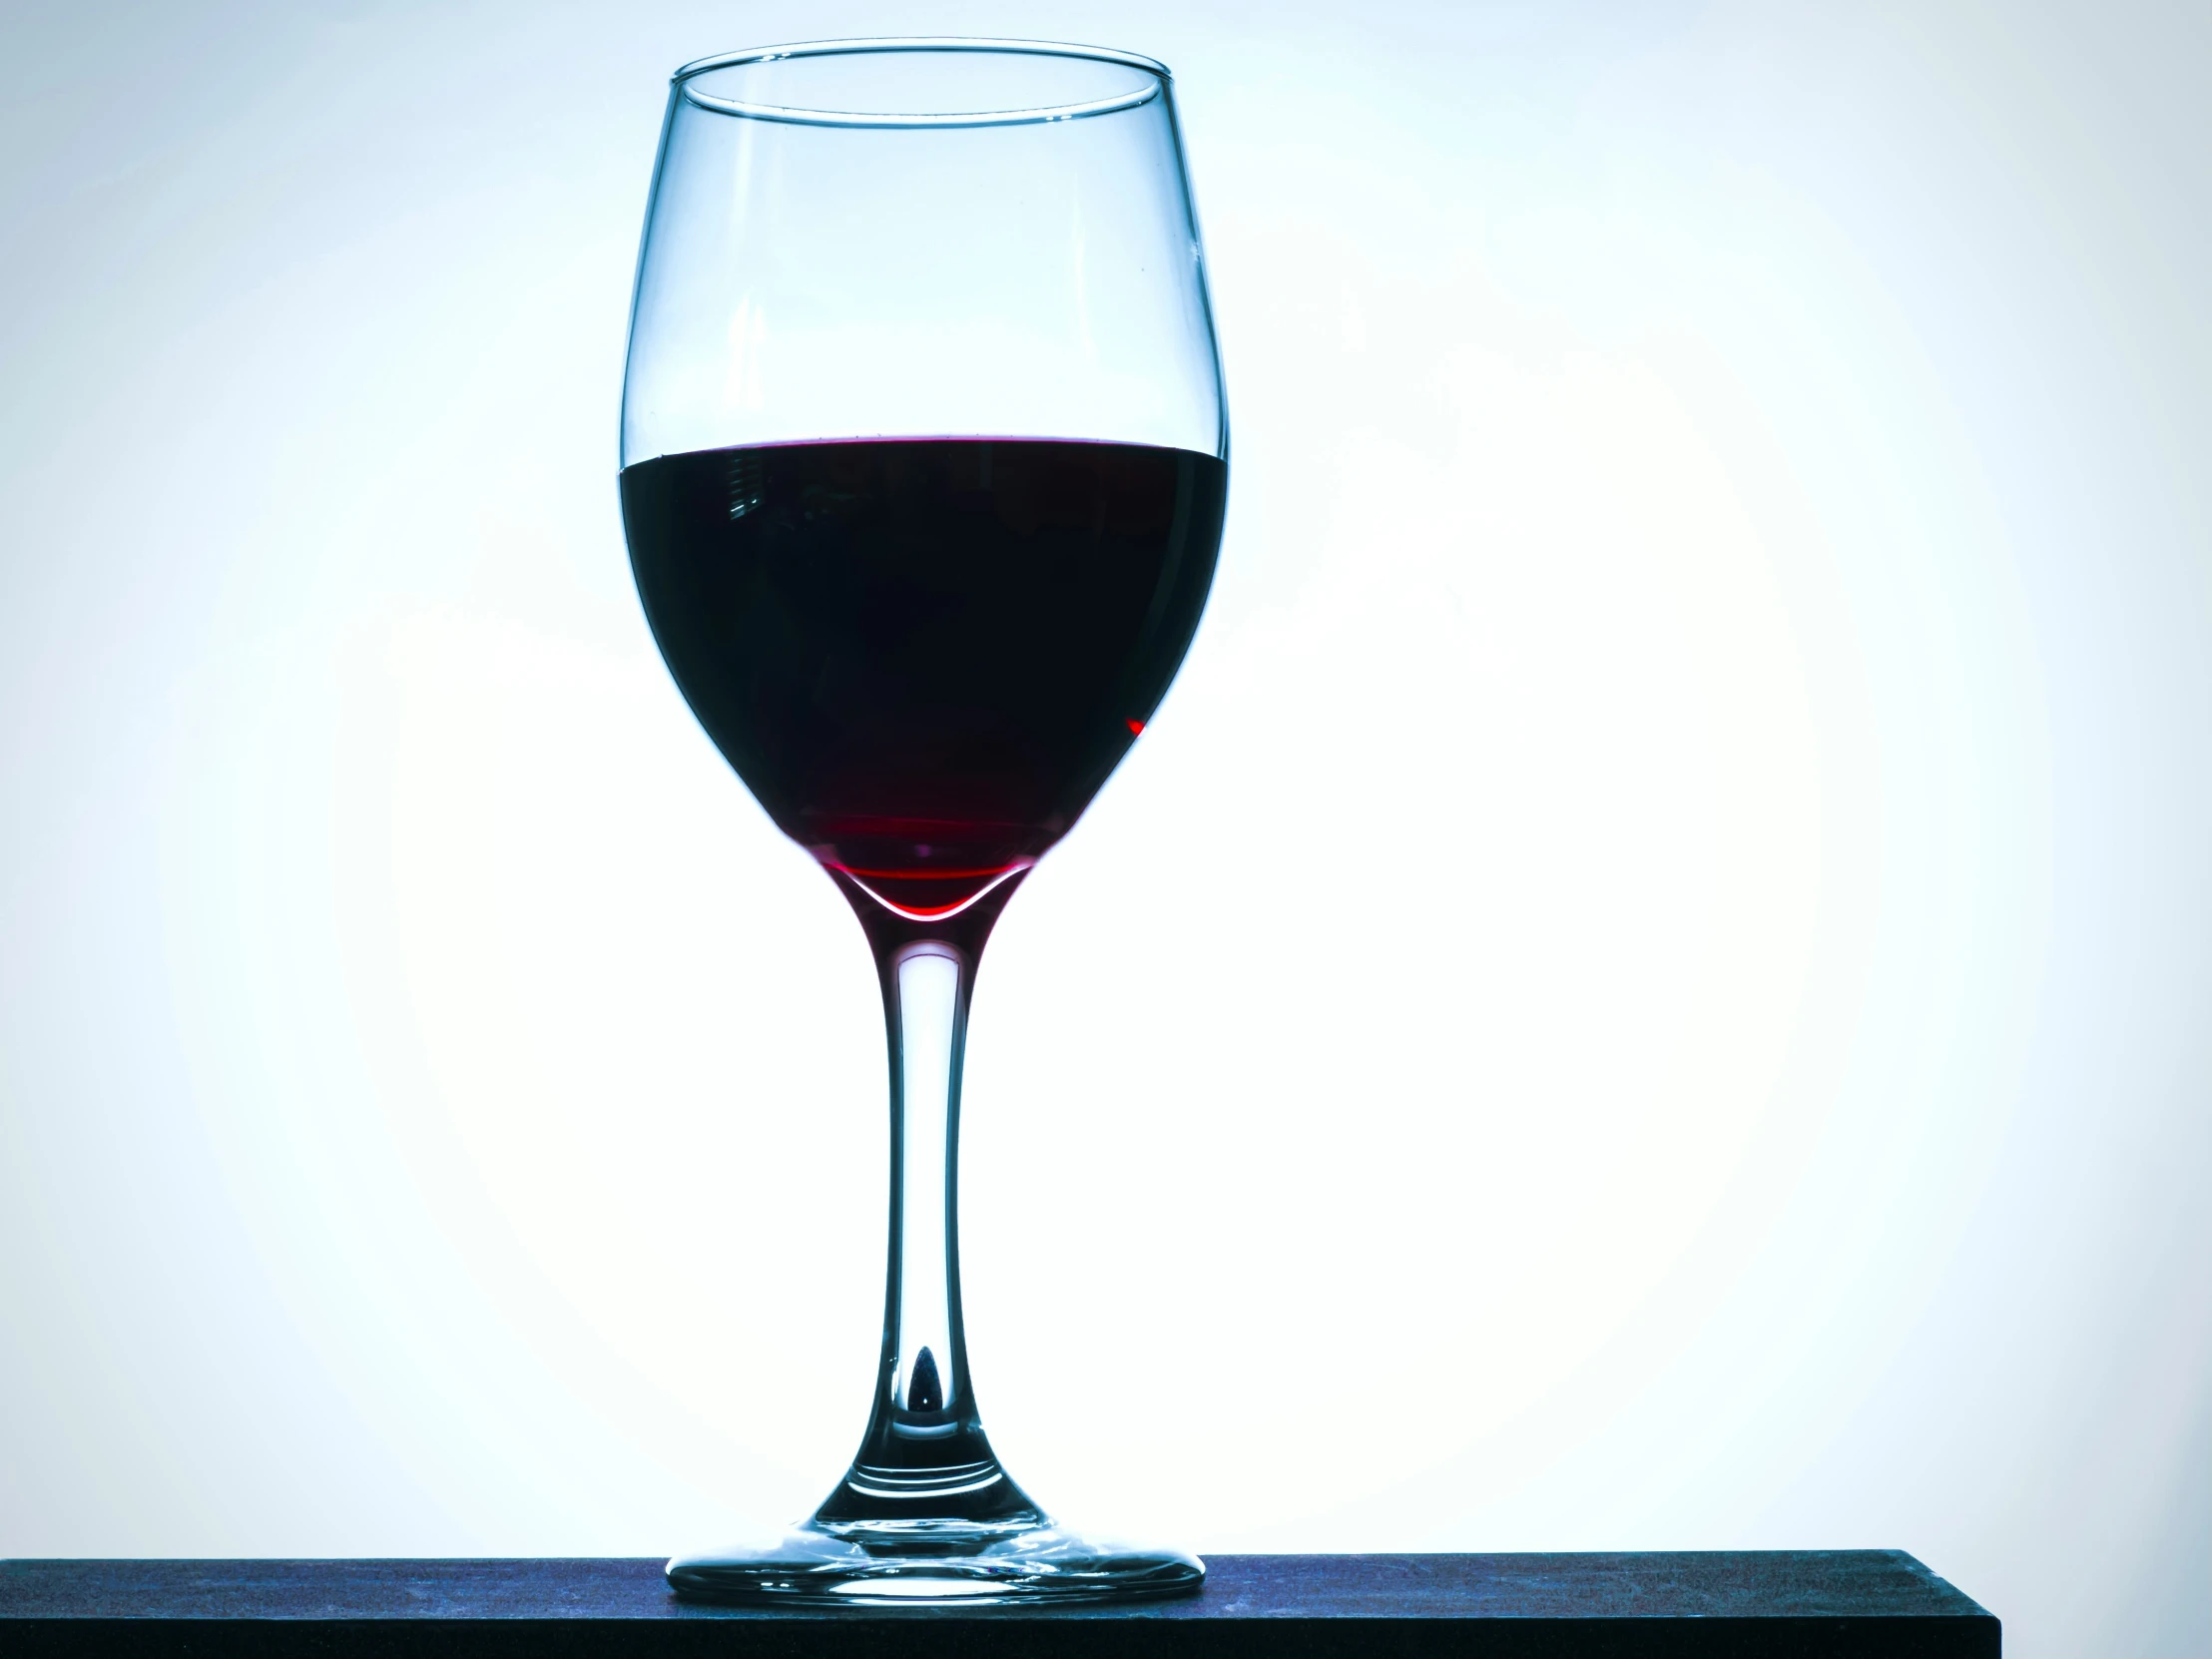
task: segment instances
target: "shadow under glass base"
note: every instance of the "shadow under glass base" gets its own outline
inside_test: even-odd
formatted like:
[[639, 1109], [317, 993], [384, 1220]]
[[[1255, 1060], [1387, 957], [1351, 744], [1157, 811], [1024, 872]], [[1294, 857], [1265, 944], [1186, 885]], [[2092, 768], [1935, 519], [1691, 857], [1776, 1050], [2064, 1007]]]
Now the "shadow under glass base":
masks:
[[1017, 1527], [946, 1520], [802, 1524], [772, 1543], [674, 1558], [665, 1569], [672, 1589], [687, 1599], [791, 1605], [932, 1605], [1047, 1604], [1180, 1595], [1198, 1590], [1206, 1573], [1202, 1560], [1181, 1551], [1138, 1548], [1073, 1533], [1042, 1519]]

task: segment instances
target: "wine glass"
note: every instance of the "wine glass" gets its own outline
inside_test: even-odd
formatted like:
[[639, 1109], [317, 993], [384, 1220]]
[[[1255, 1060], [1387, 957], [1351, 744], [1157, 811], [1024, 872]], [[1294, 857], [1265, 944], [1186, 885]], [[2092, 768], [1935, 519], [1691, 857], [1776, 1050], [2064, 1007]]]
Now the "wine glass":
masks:
[[825, 867], [857, 914], [879, 970], [890, 1049], [891, 1171], [885, 1335], [871, 1413], [852, 1466], [813, 1516], [773, 1542], [672, 1560], [669, 1582], [685, 1596], [814, 1603], [1079, 1600], [1188, 1592], [1206, 1571], [1194, 1555], [1088, 1539], [1056, 1524], [1002, 1469], [983, 1432], [964, 1349], [956, 1232], [956, 1149], [962, 1044], [977, 962], [995, 920], [1034, 862], [1064, 835], [1151, 719], [1191, 642], [1212, 578], [1226, 502], [1228, 427], [1202, 255], [1167, 69], [1130, 53], [1046, 43], [890, 38], [764, 48], [691, 63], [675, 75], [640, 257], [623, 404], [620, 494], [643, 609], [672, 674], [701, 723], [777, 825]]

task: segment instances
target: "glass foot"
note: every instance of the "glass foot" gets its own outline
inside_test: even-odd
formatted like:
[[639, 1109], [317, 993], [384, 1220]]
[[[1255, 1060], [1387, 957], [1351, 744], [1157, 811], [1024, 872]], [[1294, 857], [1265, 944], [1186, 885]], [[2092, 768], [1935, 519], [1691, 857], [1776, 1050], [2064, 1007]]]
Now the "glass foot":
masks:
[[1134, 1548], [1117, 1542], [1084, 1537], [1044, 1521], [1017, 1528], [943, 1521], [871, 1522], [825, 1525], [815, 1521], [793, 1528], [778, 1542], [674, 1558], [665, 1569], [671, 1587], [686, 1599], [795, 1605], [927, 1605], [1050, 1604], [1185, 1594], [1199, 1589], [1207, 1569], [1198, 1557], [1180, 1551]]

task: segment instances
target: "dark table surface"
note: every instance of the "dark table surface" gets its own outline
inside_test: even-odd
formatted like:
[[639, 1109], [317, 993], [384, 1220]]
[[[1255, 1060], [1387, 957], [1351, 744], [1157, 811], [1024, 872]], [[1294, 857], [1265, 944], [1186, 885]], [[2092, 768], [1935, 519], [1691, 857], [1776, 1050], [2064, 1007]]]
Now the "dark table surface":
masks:
[[553, 1656], [720, 1654], [776, 1659], [1098, 1659], [1129, 1653], [1231, 1659], [1256, 1656], [1593, 1655], [1997, 1656], [1999, 1621], [1901, 1550], [1548, 1554], [1212, 1556], [1203, 1592], [1178, 1600], [1055, 1608], [741, 1609], [680, 1603], [667, 1592], [658, 1560], [0, 1560], [0, 1655], [225, 1655]]

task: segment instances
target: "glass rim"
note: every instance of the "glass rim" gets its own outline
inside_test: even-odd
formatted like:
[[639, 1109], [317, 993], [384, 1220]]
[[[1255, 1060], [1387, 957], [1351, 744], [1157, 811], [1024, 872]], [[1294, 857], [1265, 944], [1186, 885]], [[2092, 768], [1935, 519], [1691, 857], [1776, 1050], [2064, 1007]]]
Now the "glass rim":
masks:
[[[672, 74], [672, 85], [681, 98], [710, 112], [797, 125], [859, 128], [972, 128], [1064, 122], [1137, 108], [1160, 96], [1173, 80], [1168, 68], [1154, 59], [1115, 49], [1063, 43], [971, 37], [880, 37], [794, 43], [745, 49], [688, 62]], [[691, 84], [696, 77], [722, 69], [801, 58], [871, 55], [896, 53], [974, 53], [1066, 58], [1113, 64], [1139, 71], [1150, 79], [1125, 93], [1069, 104], [997, 111], [868, 113], [806, 109], [731, 98], [709, 93]]]

